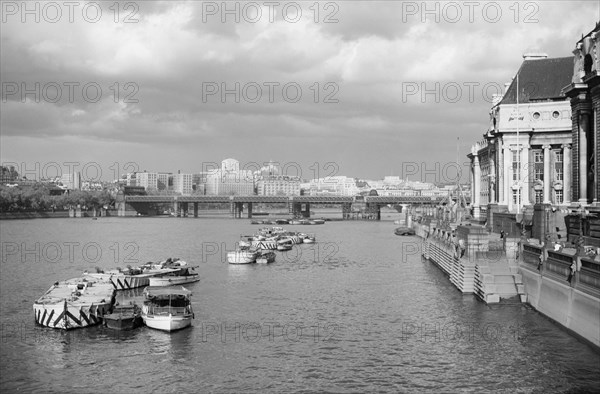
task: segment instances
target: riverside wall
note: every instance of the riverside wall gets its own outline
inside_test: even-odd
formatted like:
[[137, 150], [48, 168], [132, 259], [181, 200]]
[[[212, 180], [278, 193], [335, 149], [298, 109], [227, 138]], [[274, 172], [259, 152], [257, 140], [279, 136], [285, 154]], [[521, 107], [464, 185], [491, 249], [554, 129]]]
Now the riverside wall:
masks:
[[[548, 250], [539, 245], [524, 242], [520, 249], [517, 245], [511, 248], [516, 252], [512, 258], [508, 258], [510, 268], [518, 270], [516, 287], [523, 289], [523, 294], [519, 291], [520, 299], [545, 316], [556, 322], [600, 351], [600, 258], [579, 257], [574, 250], [565, 249], [560, 251]], [[443, 230], [431, 225], [413, 223], [413, 228], [422, 241], [422, 256], [434, 263], [448, 276], [451, 282], [463, 293], [473, 293], [488, 303], [488, 296], [482, 293], [481, 283], [485, 278], [481, 273], [491, 259], [486, 257], [484, 235], [479, 233], [474, 237], [475, 245], [466, 245], [466, 254], [461, 259], [456, 252], [456, 242], [464, 235], [464, 231], [456, 230], [454, 238], [451, 230]], [[567, 281], [572, 263], [576, 265], [577, 269], [571, 281]]]
[[[600, 259], [594, 260], [577, 256], [574, 250], [565, 249], [561, 251], [548, 250], [539, 245], [525, 243], [519, 265], [527, 295], [527, 302], [535, 309], [600, 349]], [[571, 281], [567, 281], [570, 271], [570, 267], [573, 262], [577, 265], [577, 270]]]

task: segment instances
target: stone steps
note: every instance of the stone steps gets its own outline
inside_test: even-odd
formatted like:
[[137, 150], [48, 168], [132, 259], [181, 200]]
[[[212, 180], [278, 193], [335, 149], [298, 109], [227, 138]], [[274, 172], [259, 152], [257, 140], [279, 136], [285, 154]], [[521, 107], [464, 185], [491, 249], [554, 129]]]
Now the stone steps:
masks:
[[486, 303], [498, 303], [504, 299], [519, 299], [524, 303], [526, 300], [526, 295], [521, 275], [517, 273], [518, 267], [510, 265], [505, 259], [504, 262], [496, 261], [491, 262], [484, 260], [476, 264], [474, 284], [475, 282], [475, 294]]

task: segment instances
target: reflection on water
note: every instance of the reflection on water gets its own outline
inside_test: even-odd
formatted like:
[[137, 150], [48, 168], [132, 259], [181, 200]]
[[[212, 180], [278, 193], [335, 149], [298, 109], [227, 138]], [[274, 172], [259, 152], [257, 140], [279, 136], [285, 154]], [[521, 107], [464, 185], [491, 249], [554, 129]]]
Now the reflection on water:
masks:
[[227, 268], [228, 272], [228, 276], [231, 283], [240, 282], [244, 282], [248, 279], [250, 271], [254, 271], [256, 266], [255, 264], [228, 264]]
[[[266, 265], [230, 265], [223, 262], [225, 250], [214, 251], [215, 245], [233, 245], [239, 235], [257, 230], [246, 221], [210, 219], [137, 219], [105, 218], [92, 222], [67, 219], [2, 222], [0, 233], [3, 242], [21, 242], [24, 238], [42, 243], [95, 242], [108, 249], [99, 262], [61, 260], [57, 262], [24, 263], [19, 256], [8, 256], [0, 267], [0, 289], [2, 329], [0, 353], [0, 384], [3, 391], [76, 392], [243, 392], [321, 391], [460, 392], [575, 392], [600, 388], [600, 356], [545, 318], [526, 306], [488, 307], [473, 296], [460, 294], [438, 268], [414, 254], [402, 253], [420, 244], [416, 238], [396, 238], [391, 222], [333, 222], [309, 228], [317, 237], [317, 244], [295, 246], [292, 254], [277, 253], [276, 262]], [[192, 327], [171, 333], [143, 327], [133, 331], [116, 331], [100, 326], [66, 332], [33, 325], [32, 304], [54, 281], [77, 276], [96, 265], [106, 269], [125, 264], [114, 261], [114, 243], [136, 242], [139, 263], [177, 256], [199, 267], [202, 281], [184, 285], [193, 292], [192, 300], [195, 316]], [[116, 301], [143, 303], [142, 289], [117, 292]]]

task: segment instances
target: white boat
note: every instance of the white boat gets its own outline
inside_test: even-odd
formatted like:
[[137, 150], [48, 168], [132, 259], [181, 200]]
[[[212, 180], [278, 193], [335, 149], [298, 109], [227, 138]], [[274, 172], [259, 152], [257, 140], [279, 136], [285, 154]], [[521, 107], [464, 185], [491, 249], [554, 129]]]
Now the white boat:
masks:
[[49, 327], [63, 329], [79, 328], [94, 325], [100, 323], [104, 315], [109, 313], [114, 302], [115, 289], [110, 283], [94, 278], [75, 278], [57, 282], [42, 296], [32, 304], [36, 323]]
[[315, 236], [311, 234], [311, 235], [300, 233], [299, 236], [303, 239], [303, 243], [310, 244], [312, 244], [316, 242], [316, 238]]
[[258, 255], [258, 251], [248, 250], [238, 250], [232, 251], [227, 252], [227, 260], [229, 264], [249, 264], [255, 262]]
[[174, 262], [170, 259], [157, 264], [149, 263], [137, 268], [128, 267], [124, 269], [119, 268], [105, 271], [96, 267], [97, 272], [93, 273], [83, 272], [84, 278], [91, 278], [98, 279], [111, 284], [117, 290], [128, 290], [136, 288], [143, 287], [150, 285], [150, 278], [167, 274], [171, 274], [179, 272], [187, 263], [180, 260]]
[[292, 249], [292, 243], [285, 243], [281, 244], [278, 244], [277, 246], [277, 250], [280, 251], [287, 251]]
[[262, 264], [266, 264], [274, 262], [276, 257], [274, 252], [268, 252], [259, 255], [256, 260], [256, 263]]
[[196, 282], [200, 280], [200, 275], [196, 272], [191, 272], [197, 267], [190, 267], [186, 268], [183, 268], [173, 273], [163, 274], [165, 275], [151, 277], [149, 280], [149, 286], [164, 286], [179, 285], [183, 284]]
[[175, 286], [171, 287], [148, 287], [144, 290], [145, 300], [142, 309], [142, 318], [144, 322], [148, 327], [170, 332], [190, 326], [194, 317], [191, 302], [191, 292], [183, 286]]

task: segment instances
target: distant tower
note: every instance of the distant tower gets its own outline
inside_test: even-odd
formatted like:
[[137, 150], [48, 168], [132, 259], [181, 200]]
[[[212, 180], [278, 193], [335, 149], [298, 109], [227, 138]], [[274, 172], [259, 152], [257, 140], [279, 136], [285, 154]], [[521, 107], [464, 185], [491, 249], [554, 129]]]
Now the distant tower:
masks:
[[236, 160], [231, 158], [229, 158], [222, 161], [221, 166], [222, 171], [231, 172], [239, 172], [239, 161]]

